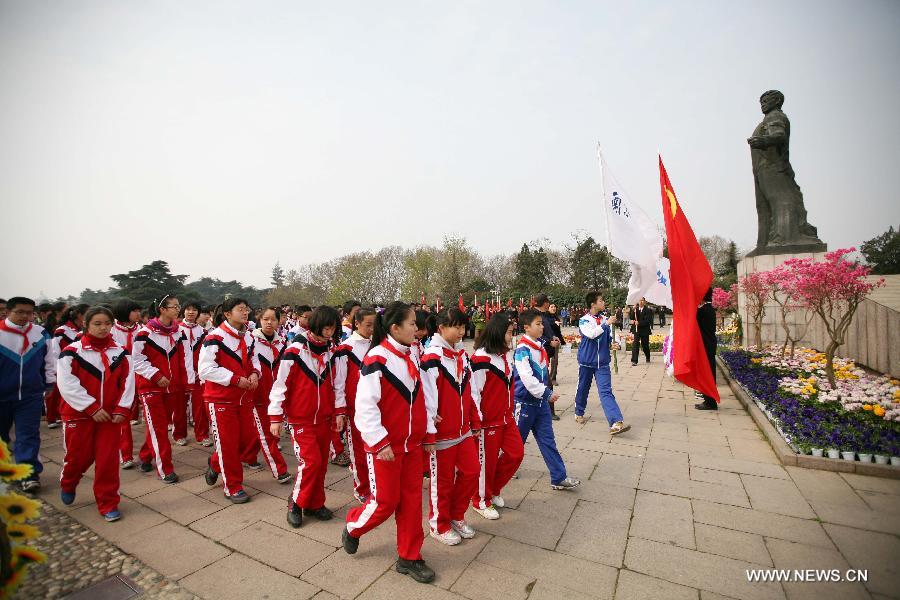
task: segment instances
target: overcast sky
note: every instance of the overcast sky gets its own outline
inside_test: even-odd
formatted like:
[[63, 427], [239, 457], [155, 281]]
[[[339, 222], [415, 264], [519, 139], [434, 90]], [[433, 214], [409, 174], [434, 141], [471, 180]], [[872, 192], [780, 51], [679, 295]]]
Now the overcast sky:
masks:
[[438, 244], [444, 232], [458, 232], [482, 253], [514, 252], [524, 241], [545, 237], [564, 244], [578, 228], [605, 240], [596, 147], [599, 141], [618, 180], [658, 223], [662, 223], [656, 154], [661, 152], [681, 204], [698, 235], [720, 234], [749, 250], [756, 239], [756, 213], [747, 139], [761, 118], [757, 97], [771, 88], [783, 90], [792, 127], [791, 157], [811, 221], [831, 248], [855, 245], [900, 223], [897, 181], [900, 133], [900, 1], [691, 2], [133, 2], [2, 0], [0, 4], [0, 200], [4, 214], [0, 248], [0, 295], [58, 296], [113, 284], [107, 277], [158, 259], [168, 260], [175, 272], [266, 285], [276, 259], [286, 268], [392, 244]]

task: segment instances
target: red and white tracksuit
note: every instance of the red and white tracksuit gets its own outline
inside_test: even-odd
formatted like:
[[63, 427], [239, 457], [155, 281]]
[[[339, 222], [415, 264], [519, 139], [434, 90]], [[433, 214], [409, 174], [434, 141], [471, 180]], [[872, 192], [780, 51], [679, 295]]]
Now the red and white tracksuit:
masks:
[[242, 389], [237, 385], [241, 378], [250, 378], [254, 373], [260, 376], [260, 367], [255, 348], [255, 338], [246, 330], [239, 331], [226, 321], [206, 335], [199, 357], [199, 376], [204, 385], [203, 394], [209, 417], [210, 428], [215, 440], [215, 450], [210, 459], [210, 466], [214, 472], [222, 474], [224, 493], [230, 497], [243, 489], [243, 469], [241, 461], [242, 449], [249, 447], [256, 435], [253, 419], [253, 390]]
[[[131, 413], [124, 423], [121, 424], [121, 432], [119, 448], [120, 454], [120, 461], [123, 463], [133, 460], [134, 456], [133, 439], [131, 425], [130, 421], [136, 419], [140, 409], [140, 404], [135, 390], [135, 400], [132, 404]], [[121, 346], [131, 354], [133, 343], [133, 339], [139, 328], [138, 324], [133, 324], [129, 327], [117, 321], [111, 331], [111, 334], [116, 343]]]
[[[171, 445], [168, 436], [170, 417], [184, 402], [185, 390], [195, 382], [196, 377], [187, 338], [176, 323], [166, 326], [157, 319], [152, 319], [149, 323], [140, 329], [134, 338], [132, 349], [136, 388], [144, 411], [146, 438], [139, 452], [140, 462], [149, 463], [155, 459], [158, 475], [163, 477], [173, 472]], [[166, 388], [161, 388], [157, 383], [164, 377], [170, 381]]]
[[[64, 350], [72, 343], [82, 336], [82, 332], [75, 325], [71, 320], [55, 329], [50, 344], [50, 353], [51, 351], [55, 362]], [[54, 423], [60, 421], [60, 408], [61, 398], [59, 389], [57, 384], [45, 397], [46, 419], [48, 424]]]
[[370, 495], [368, 464], [363, 441], [354, 423], [356, 394], [363, 360], [371, 345], [371, 340], [362, 337], [354, 331], [334, 352], [335, 376], [335, 391], [337, 403], [343, 401], [346, 405], [348, 420], [346, 436], [354, 482], [355, 494], [358, 499], [364, 499]]
[[118, 449], [122, 425], [111, 422], [96, 422], [92, 416], [102, 409], [111, 416], [120, 415], [128, 423], [134, 398], [134, 379], [130, 354], [110, 337], [99, 339], [86, 336], [68, 345], [60, 355], [57, 365], [57, 383], [63, 400], [60, 409], [63, 425], [63, 439], [65, 454], [60, 483], [62, 492], [74, 493], [84, 473], [93, 463], [95, 467], [93, 490], [100, 514], [106, 514], [117, 509], [119, 502], [119, 472]]
[[331, 433], [334, 428], [334, 415], [344, 415], [346, 408], [344, 404], [338, 405], [335, 398], [332, 354], [330, 343], [316, 344], [306, 337], [298, 336], [283, 352], [278, 366], [276, 379], [272, 387], [268, 409], [270, 423], [279, 423], [286, 419], [291, 427], [294, 449], [298, 462], [298, 472], [289, 502], [306, 509], [319, 509], [325, 505], [325, 490], [324, 483], [327, 470]]
[[261, 372], [258, 388], [254, 391], [253, 414], [253, 422], [254, 430], [257, 434], [246, 448], [242, 450], [242, 461], [246, 463], [256, 463], [258, 455], [261, 449], [266, 463], [275, 478], [287, 472], [287, 465], [278, 447], [279, 439], [270, 433], [268, 410], [270, 394], [276, 374], [280, 356], [285, 346], [284, 342], [276, 333], [272, 340], [267, 339], [260, 328], [253, 332], [256, 344], [256, 352]]
[[439, 334], [435, 334], [422, 357], [421, 365], [423, 388], [430, 419], [440, 416], [441, 420], [436, 425], [436, 451], [430, 456], [429, 525], [434, 533], [445, 533], [451, 529], [450, 522], [462, 520], [477, 486], [480, 469], [477, 440], [471, 435], [481, 429], [480, 415], [471, 393], [471, 369], [468, 357], [461, 342], [453, 349]]
[[[197, 442], [201, 442], [209, 438], [209, 420], [203, 396], [202, 384], [198, 381], [186, 390], [186, 399], [193, 422], [194, 437]], [[180, 327], [187, 337], [192, 354], [192, 358], [195, 372], [199, 371], [198, 364], [200, 351], [207, 332], [201, 325], [182, 321]], [[172, 433], [175, 439], [187, 438], [186, 421], [183, 427], [177, 429]]]
[[[353, 508], [348, 512], [346, 528], [351, 536], [359, 538], [395, 514], [397, 528], [397, 547], [399, 557], [408, 560], [420, 560], [424, 535], [422, 527], [422, 444], [434, 443], [435, 429], [426, 409], [418, 364], [410, 357], [410, 348], [389, 337], [370, 350], [363, 361], [355, 402], [354, 422], [363, 440], [369, 472], [371, 495], [366, 504]], [[391, 447], [395, 457], [392, 462], [380, 459], [375, 456], [387, 446]]]
[[514, 414], [515, 405], [512, 384], [512, 371], [506, 354], [490, 354], [480, 347], [471, 358], [472, 378], [471, 392], [475, 403], [479, 408], [482, 420], [482, 434], [478, 441], [481, 468], [476, 492], [472, 499], [472, 505], [477, 508], [484, 509], [492, 505], [492, 497], [499, 496], [502, 489], [516, 472], [524, 457], [524, 447]]

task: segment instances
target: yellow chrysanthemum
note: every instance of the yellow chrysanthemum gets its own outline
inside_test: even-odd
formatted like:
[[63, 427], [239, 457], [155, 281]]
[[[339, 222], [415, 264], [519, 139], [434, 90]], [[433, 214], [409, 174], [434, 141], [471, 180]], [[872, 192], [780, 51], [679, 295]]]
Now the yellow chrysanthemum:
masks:
[[21, 480], [27, 477], [32, 473], [33, 467], [27, 464], [18, 464], [14, 463], [0, 462], [0, 478], [9, 481]]
[[879, 406], [875, 406], [873, 410], [874, 414], [879, 417], [883, 417], [885, 413], [885, 409], [883, 407]]
[[9, 522], [21, 523], [31, 519], [37, 518], [39, 514], [40, 502], [31, 499], [15, 493], [9, 493], [4, 495], [0, 495], [0, 516], [4, 521]]
[[4, 441], [0, 440], [0, 462], [5, 462], [10, 460], [11, 454], [7, 445]]
[[866, 411], [871, 411], [873, 407], [869, 404], [864, 404], [862, 408]]
[[12, 540], [22, 542], [20, 541], [35, 539], [40, 535], [39, 529], [32, 525], [17, 523], [11, 523], [7, 525], [7, 534]]
[[24, 545], [15, 545], [12, 549], [12, 561], [14, 565], [21, 563], [25, 564], [30, 563], [41, 563], [46, 561], [47, 557], [44, 553], [30, 546]]

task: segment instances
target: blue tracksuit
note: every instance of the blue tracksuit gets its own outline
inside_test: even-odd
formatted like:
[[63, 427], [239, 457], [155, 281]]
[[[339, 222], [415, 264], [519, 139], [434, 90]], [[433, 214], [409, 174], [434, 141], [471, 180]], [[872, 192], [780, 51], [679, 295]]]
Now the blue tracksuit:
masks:
[[579, 321], [579, 327], [582, 337], [578, 350], [579, 378], [575, 401], [575, 414], [579, 416], [584, 414], [587, 402], [587, 397], [591, 384], [591, 380], [595, 381], [598, 389], [601, 405], [610, 426], [617, 422], [622, 421], [623, 417], [612, 391], [610, 366], [611, 327], [603, 315], [592, 315], [587, 313]]
[[554, 391], [548, 384], [549, 366], [545, 352], [539, 342], [524, 336], [514, 352], [514, 369], [513, 378], [516, 419], [520, 434], [524, 444], [530, 432], [534, 433], [535, 439], [550, 473], [552, 484], [557, 484], [566, 478], [566, 470], [565, 465], [556, 445], [552, 424], [552, 419], [548, 400]]
[[44, 391], [55, 382], [55, 358], [50, 350], [50, 336], [39, 326], [33, 324], [24, 337], [12, 329], [22, 330], [7, 319], [0, 330], [0, 437], [9, 444], [11, 431], [14, 425], [16, 437], [12, 450], [15, 461], [32, 465], [33, 472], [29, 479], [36, 479], [42, 468], [39, 458], [40, 442], [40, 424], [42, 415]]

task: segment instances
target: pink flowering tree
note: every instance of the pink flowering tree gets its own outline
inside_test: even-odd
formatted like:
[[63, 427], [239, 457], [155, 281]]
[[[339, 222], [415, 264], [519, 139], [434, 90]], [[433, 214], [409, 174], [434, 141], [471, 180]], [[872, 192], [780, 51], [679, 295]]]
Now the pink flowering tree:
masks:
[[771, 295], [771, 289], [765, 272], [754, 272], [747, 274], [739, 279], [737, 285], [740, 292], [744, 294], [747, 300], [749, 313], [754, 323], [754, 330], [756, 347], [762, 349], [762, 319], [765, 314], [765, 307], [767, 302]]
[[795, 273], [794, 291], [797, 299], [801, 305], [813, 312], [822, 320], [830, 339], [825, 349], [826, 361], [826, 375], [833, 389], [836, 388], [833, 360], [837, 349], [846, 342], [846, 334], [857, 308], [864, 298], [874, 289], [884, 285], [884, 279], [872, 281], [865, 279], [870, 273], [870, 268], [845, 260], [844, 256], [856, 250], [852, 248], [837, 250], [827, 253], [823, 262], [817, 262], [810, 258], [804, 259], [792, 259], [784, 263]]
[[794, 265], [796, 259], [792, 259], [763, 274], [769, 285], [773, 300], [778, 305], [781, 318], [781, 324], [786, 338], [781, 351], [782, 358], [786, 353], [790, 344], [790, 358], [794, 357], [796, 344], [804, 337], [809, 326], [816, 313], [809, 310], [804, 310], [796, 314], [802, 318], [802, 322], [795, 322], [795, 326], [792, 330], [789, 320], [789, 315], [796, 312], [803, 307], [796, 288], [799, 278]]

